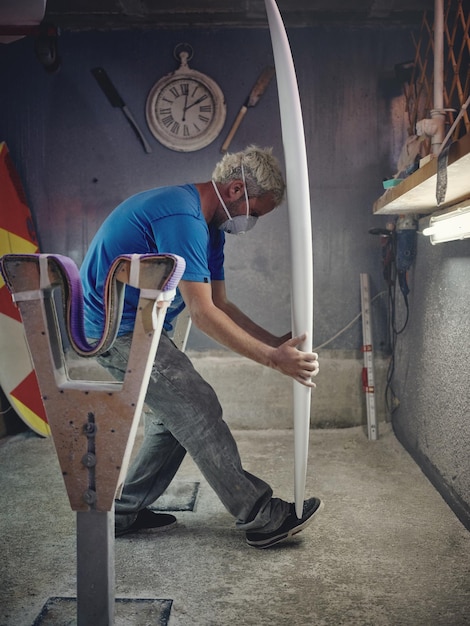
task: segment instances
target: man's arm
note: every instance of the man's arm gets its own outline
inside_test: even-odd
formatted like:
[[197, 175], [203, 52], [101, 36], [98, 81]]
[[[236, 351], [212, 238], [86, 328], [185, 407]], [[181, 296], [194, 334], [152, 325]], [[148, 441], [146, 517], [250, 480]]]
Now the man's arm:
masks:
[[[242, 321], [240, 325], [233, 320], [223, 309], [218, 307], [213, 301], [211, 284], [194, 282], [182, 280], [179, 284], [180, 291], [191, 316], [192, 321], [196, 327], [216, 341], [235, 352], [263, 365], [273, 368], [307, 386], [315, 386], [311, 379], [318, 371], [317, 355], [300, 351], [296, 347], [304, 340], [304, 336], [293, 338], [275, 347], [251, 334], [243, 326], [249, 318], [240, 312], [233, 315], [242, 315]], [[259, 328], [250, 320], [251, 324], [250, 329]], [[230, 309], [233, 314], [235, 309]]]

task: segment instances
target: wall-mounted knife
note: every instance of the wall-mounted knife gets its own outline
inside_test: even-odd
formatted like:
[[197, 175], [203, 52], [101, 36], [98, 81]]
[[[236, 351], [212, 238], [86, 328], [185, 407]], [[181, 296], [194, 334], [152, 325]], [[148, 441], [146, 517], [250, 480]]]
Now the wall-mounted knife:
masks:
[[128, 120], [130, 124], [143, 146], [146, 153], [151, 153], [152, 150], [132, 114], [126, 105], [124, 101], [118, 92], [104, 69], [100, 67], [96, 67], [91, 70], [91, 72], [97, 81], [99, 85], [113, 107], [121, 109]]
[[260, 98], [264, 93], [275, 72], [274, 67], [268, 65], [259, 76], [254, 86], [251, 91], [249, 96], [245, 103], [240, 110], [230, 131], [221, 148], [221, 152], [226, 152], [231, 142], [249, 107], [254, 107], [258, 102]]

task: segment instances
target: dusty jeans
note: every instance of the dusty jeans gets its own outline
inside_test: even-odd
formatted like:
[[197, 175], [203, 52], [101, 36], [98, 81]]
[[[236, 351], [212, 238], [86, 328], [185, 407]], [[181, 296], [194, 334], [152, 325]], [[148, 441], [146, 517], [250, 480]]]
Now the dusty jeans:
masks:
[[[136, 518], [137, 512], [155, 501], [166, 489], [174, 477], [187, 450], [210, 485], [226, 508], [236, 519], [236, 526], [243, 530], [273, 531], [281, 525], [289, 513], [289, 505], [282, 500], [272, 497], [272, 489], [268, 484], [243, 469], [236, 444], [228, 427], [222, 418], [222, 409], [213, 389], [196, 371], [187, 356], [179, 350], [166, 335], [162, 333], [145, 401], [153, 413], [146, 413], [143, 442], [128, 472], [121, 498], [115, 502], [116, 529], [123, 530], [130, 526]], [[122, 379], [125, 370], [131, 343], [131, 335], [119, 336], [108, 353], [97, 360], [118, 379]]]

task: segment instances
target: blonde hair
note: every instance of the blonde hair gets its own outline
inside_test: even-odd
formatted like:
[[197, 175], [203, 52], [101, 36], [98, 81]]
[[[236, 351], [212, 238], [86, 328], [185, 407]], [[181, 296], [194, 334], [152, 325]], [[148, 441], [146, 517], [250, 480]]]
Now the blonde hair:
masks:
[[236, 179], [242, 179], [242, 163], [245, 175], [248, 194], [252, 197], [258, 197], [268, 193], [272, 193], [276, 207], [282, 202], [285, 190], [285, 184], [278, 161], [272, 154], [272, 148], [262, 148], [252, 145], [240, 152], [234, 153], [227, 153], [215, 167], [212, 176], [213, 181], [225, 184]]

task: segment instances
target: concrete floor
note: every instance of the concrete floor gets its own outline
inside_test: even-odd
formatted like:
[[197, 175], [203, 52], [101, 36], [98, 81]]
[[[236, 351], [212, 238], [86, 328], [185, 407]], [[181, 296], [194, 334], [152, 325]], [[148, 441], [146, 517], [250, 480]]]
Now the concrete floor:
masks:
[[[270, 550], [260, 551], [250, 548], [190, 459], [186, 459], [166, 502], [178, 509], [195, 483], [201, 483], [194, 510], [178, 512], [178, 527], [156, 536], [130, 536], [118, 539], [115, 544], [116, 598], [172, 599], [169, 619], [145, 617], [143, 613], [130, 624], [184, 626], [341, 626], [459, 626], [470, 623], [470, 535], [393, 436], [389, 426], [382, 426], [379, 441], [369, 443], [362, 428], [312, 431], [306, 495], [319, 495], [326, 504], [318, 519], [295, 538]], [[0, 441], [0, 474], [2, 555], [0, 559], [0, 626], [32, 626], [49, 598], [76, 596], [75, 551], [75, 514], [70, 511], [51, 440], [24, 433]], [[270, 481], [277, 495], [292, 500], [292, 430], [262, 430], [256, 431], [234, 431], [246, 469]], [[73, 624], [74, 620], [55, 617], [54, 626]]]

